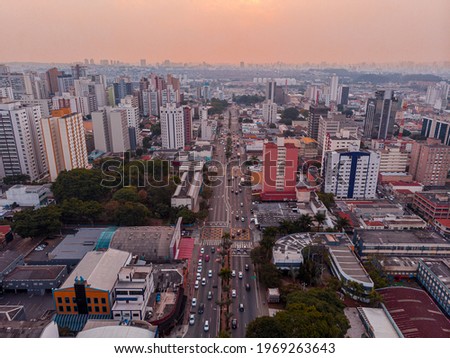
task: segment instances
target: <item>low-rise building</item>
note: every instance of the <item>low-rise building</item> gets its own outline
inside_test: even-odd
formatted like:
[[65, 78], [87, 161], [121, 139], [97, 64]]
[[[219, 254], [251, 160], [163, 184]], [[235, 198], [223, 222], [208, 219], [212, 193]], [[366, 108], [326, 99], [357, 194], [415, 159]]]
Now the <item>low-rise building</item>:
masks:
[[436, 219], [450, 219], [450, 194], [446, 191], [440, 191], [438, 192], [416, 192], [413, 201], [412, 205], [415, 210], [425, 219], [431, 222]]
[[384, 307], [382, 308], [358, 307], [357, 309], [361, 320], [366, 330], [368, 337], [373, 338], [404, 338], [401, 332], [397, 326], [390, 318], [389, 314]]
[[15, 203], [19, 206], [37, 208], [47, 205], [52, 195], [49, 185], [24, 185], [18, 184], [13, 186], [6, 191], [6, 199], [0, 199], [0, 206], [11, 205]]
[[203, 173], [200, 171], [187, 171], [182, 174], [180, 184], [178, 184], [176, 189], [171, 199], [171, 207], [175, 208], [185, 206], [190, 210], [194, 212], [199, 212], [199, 195], [203, 182]]
[[434, 299], [445, 313], [450, 317], [450, 260], [446, 259], [440, 260], [419, 260], [417, 279], [421, 284]]
[[152, 266], [129, 266], [121, 268], [118, 274], [118, 281], [114, 289], [115, 293], [115, 302], [112, 311], [113, 319], [118, 320], [144, 320], [146, 315], [146, 310], [150, 296], [154, 289], [153, 272]]
[[0, 289], [2, 288], [3, 282], [4, 277], [12, 271], [18, 266], [24, 264], [24, 256], [20, 253], [15, 251], [8, 250], [0, 252]]
[[47, 292], [50, 292], [54, 289], [59, 287], [64, 281], [67, 276], [67, 267], [63, 265], [27, 265], [23, 266], [18, 266], [3, 278], [3, 289], [5, 290], [18, 292], [25, 291], [30, 294], [35, 294], [42, 295]]
[[450, 219], [436, 219], [434, 222], [434, 226], [438, 229], [441, 234], [446, 235], [450, 235]]
[[450, 255], [450, 241], [439, 234], [435, 232], [427, 230], [371, 230], [357, 229], [354, 231], [353, 242], [357, 253], [360, 257], [364, 257], [376, 255], [387, 256], [402, 256], [409, 257], [413, 256], [420, 257], [442, 257]]

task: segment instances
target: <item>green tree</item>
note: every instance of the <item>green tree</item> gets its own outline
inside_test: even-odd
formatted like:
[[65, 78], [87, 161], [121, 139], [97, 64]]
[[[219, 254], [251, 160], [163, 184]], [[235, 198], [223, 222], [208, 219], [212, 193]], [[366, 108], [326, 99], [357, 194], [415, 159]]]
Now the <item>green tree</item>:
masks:
[[231, 338], [231, 334], [227, 331], [220, 331], [217, 338]]
[[118, 205], [116, 207], [114, 211], [114, 219], [116, 224], [122, 226], [142, 226], [148, 224], [148, 220], [150, 213], [148, 209], [143, 204], [130, 202], [124, 202], [119, 204], [119, 202], [115, 201]]
[[219, 273], [219, 276], [225, 281], [228, 286], [230, 281], [232, 276], [231, 275], [231, 270], [228, 268], [222, 268]]
[[282, 119], [294, 120], [298, 118], [300, 113], [296, 108], [292, 107], [288, 108], [286, 108], [282, 113], [281, 118], [282, 116]]
[[18, 174], [16, 175], [6, 176], [2, 179], [4, 184], [7, 185], [26, 184], [30, 182], [30, 179], [29, 175], [23, 174]]
[[326, 193], [318, 192], [317, 194], [320, 200], [327, 208], [328, 209], [330, 209], [333, 204], [335, 203], [334, 199], [334, 195], [331, 193]]
[[61, 202], [66, 199], [75, 198], [85, 201], [91, 200], [98, 201], [103, 201], [109, 198], [110, 190], [105, 185], [101, 185], [104, 178], [101, 171], [96, 169], [74, 169], [70, 171], [61, 171], [52, 186], [52, 191], [57, 202]]
[[61, 210], [61, 217], [63, 222], [68, 223], [93, 223], [98, 220], [104, 209], [102, 205], [95, 201], [83, 201], [76, 198], [71, 198], [63, 201], [60, 206]]
[[348, 219], [344, 217], [338, 216], [335, 227], [337, 231], [341, 231], [340, 232], [347, 227], [351, 226], [350, 225], [350, 223]]
[[136, 187], [125, 187], [116, 191], [113, 195], [113, 200], [115, 200], [121, 202], [138, 202], [139, 198], [138, 193]]
[[298, 221], [300, 230], [299, 231], [303, 232], [307, 232], [311, 231], [311, 227], [313, 219], [312, 218], [309, 214], [302, 214], [299, 218], [299, 220]]
[[183, 223], [186, 224], [191, 224], [195, 222], [196, 218], [196, 214], [192, 211], [185, 207], [182, 207], [178, 212], [178, 217], [182, 217], [183, 219]]
[[61, 215], [61, 209], [55, 205], [45, 207], [35, 210], [29, 209], [22, 211], [16, 213], [13, 218], [13, 230], [19, 235], [24, 238], [29, 237], [43, 237], [52, 235], [59, 232], [62, 226], [60, 219]]
[[263, 316], [264, 317], [259, 317], [252, 321], [247, 325], [246, 332], [246, 338], [285, 338], [284, 334], [284, 330], [278, 325], [278, 321], [273, 317]]
[[269, 262], [264, 262], [263, 264], [259, 265], [259, 278], [261, 283], [268, 287], [272, 288], [276, 287], [280, 287], [281, 279], [281, 275], [275, 265]]
[[314, 215], [314, 219], [317, 223], [317, 231], [319, 232], [323, 223], [326, 221], [326, 215], [322, 213], [318, 212], [318, 213]]

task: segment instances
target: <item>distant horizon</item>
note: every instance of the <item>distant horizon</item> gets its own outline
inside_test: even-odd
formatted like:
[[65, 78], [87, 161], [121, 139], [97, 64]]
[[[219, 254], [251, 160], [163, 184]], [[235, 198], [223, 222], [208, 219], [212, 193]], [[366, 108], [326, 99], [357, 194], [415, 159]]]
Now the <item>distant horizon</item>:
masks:
[[150, 0], [92, 0], [88, 3], [66, 0], [63, 4], [57, 0], [38, 1], [34, 0], [2, 0], [2, 62], [72, 63], [94, 58], [117, 59], [122, 62], [133, 64], [144, 58], [150, 63], [160, 63], [169, 58], [174, 63], [238, 64], [241, 60], [249, 64], [298, 64], [323, 62], [341, 64], [414, 62], [419, 63], [445, 62], [450, 60], [450, 23], [447, 18], [450, 11], [450, 1], [446, 0], [379, 0], [375, 1], [345, 0], [334, 1], [324, 0]]

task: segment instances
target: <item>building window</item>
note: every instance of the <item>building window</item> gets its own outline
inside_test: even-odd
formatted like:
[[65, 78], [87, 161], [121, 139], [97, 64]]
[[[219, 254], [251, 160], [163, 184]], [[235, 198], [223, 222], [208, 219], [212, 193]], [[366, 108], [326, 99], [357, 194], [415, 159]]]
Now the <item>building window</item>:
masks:
[[91, 312], [92, 312], [92, 307], [90, 306], [88, 306], [88, 311]]
[[58, 297], [57, 300], [58, 303], [62, 303], [62, 298], [60, 297]]
[[98, 306], [95, 306], [95, 312], [99, 312], [100, 310]]
[[60, 312], [64, 312], [64, 310], [63, 306], [58, 306], [58, 311]]
[[66, 306], [66, 310], [67, 312], [71, 312], [71, 306]]
[[68, 304], [70, 303], [70, 298], [69, 297], [65, 297], [65, 303]]
[[102, 312], [105, 313], [107, 312], [107, 307], [106, 306], [102, 306]]
[[91, 298], [87, 298], [87, 303], [90, 304], [91, 302]]
[[94, 304], [98, 304], [98, 298], [94, 298]]
[[106, 304], [106, 299], [105, 298], [101, 298], [101, 302], [102, 304]]

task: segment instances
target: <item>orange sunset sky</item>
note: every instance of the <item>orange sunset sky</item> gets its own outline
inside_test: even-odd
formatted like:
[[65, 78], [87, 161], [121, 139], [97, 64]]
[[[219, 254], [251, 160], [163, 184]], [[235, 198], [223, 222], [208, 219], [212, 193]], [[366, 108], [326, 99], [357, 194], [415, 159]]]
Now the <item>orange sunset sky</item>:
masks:
[[271, 63], [279, 61], [288, 63], [321, 62], [338, 63], [415, 61], [419, 62], [450, 61], [450, 0], [200, 0], [0, 0], [1, 30], [0, 62], [24, 61], [45, 62], [72, 62], [93, 58], [98, 63], [99, 59], [113, 59], [136, 64], [143, 57], [151, 64], [167, 59], [177, 62], [240, 63]]

